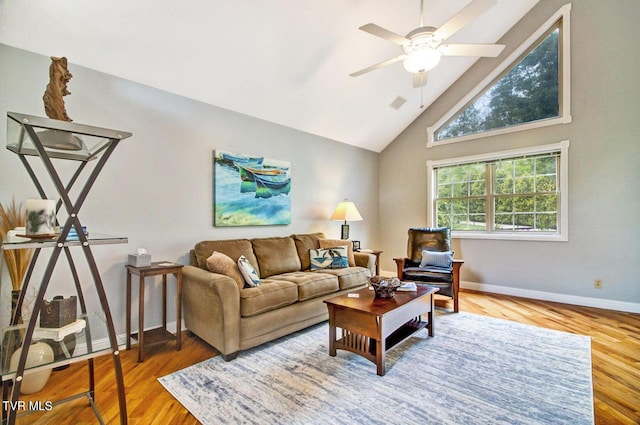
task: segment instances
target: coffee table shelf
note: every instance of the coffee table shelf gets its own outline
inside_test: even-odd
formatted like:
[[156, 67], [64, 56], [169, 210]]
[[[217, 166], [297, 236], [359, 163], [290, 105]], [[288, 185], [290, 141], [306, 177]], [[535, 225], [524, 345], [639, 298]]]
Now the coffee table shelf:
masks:
[[[329, 356], [335, 356], [338, 348], [363, 356], [377, 365], [377, 374], [381, 376], [385, 375], [385, 362], [386, 352], [399, 344], [421, 329], [427, 328], [430, 336], [434, 336], [434, 300], [433, 295], [439, 289], [419, 284], [415, 292], [397, 292], [393, 298], [383, 299], [374, 297], [374, 293], [367, 288], [348, 294], [325, 300], [328, 308], [329, 318]], [[341, 337], [336, 339], [337, 328], [341, 328]], [[428, 315], [427, 322], [421, 319], [423, 313]]]
[[[427, 327], [429, 322], [420, 320], [420, 318], [414, 318], [406, 323], [386, 338], [386, 350], [388, 351], [400, 344], [417, 332]], [[371, 344], [370, 353], [375, 356], [377, 347], [375, 339]]]

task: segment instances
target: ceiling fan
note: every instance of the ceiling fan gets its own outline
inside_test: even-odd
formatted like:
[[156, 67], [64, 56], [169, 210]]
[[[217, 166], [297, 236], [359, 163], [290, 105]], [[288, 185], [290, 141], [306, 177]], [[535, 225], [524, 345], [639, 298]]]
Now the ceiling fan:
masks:
[[403, 51], [400, 55], [350, 74], [350, 76], [355, 77], [399, 61], [403, 61], [404, 69], [413, 74], [413, 86], [417, 88], [426, 85], [428, 71], [438, 65], [442, 56], [470, 56], [497, 57], [506, 46], [497, 44], [441, 44], [448, 38], [496, 4], [497, 0], [474, 0], [439, 28], [424, 26], [423, 16], [424, 0], [421, 0], [420, 21], [420, 27], [413, 30], [405, 36], [400, 35], [372, 23], [361, 26], [359, 29], [399, 45]]

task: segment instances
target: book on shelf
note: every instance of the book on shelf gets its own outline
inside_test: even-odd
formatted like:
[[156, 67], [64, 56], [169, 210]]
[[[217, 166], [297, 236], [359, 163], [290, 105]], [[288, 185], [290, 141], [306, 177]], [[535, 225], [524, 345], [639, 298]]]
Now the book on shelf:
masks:
[[[67, 241], [71, 241], [78, 240], [78, 235], [75, 227], [73, 225], [69, 230], [69, 232], [67, 236]], [[85, 236], [88, 236], [89, 234], [87, 230], [86, 226], [82, 226], [82, 230]], [[60, 232], [62, 232], [64, 228], [62, 227], [64, 226], [60, 226]]]

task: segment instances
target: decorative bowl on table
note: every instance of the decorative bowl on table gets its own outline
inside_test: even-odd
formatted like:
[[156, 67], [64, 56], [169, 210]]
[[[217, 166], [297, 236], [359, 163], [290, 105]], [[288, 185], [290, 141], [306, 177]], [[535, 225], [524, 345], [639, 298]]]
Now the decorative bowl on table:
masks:
[[374, 288], [376, 298], [392, 298], [395, 292], [403, 283], [396, 277], [386, 278], [379, 276], [373, 276], [368, 279], [370, 284]]

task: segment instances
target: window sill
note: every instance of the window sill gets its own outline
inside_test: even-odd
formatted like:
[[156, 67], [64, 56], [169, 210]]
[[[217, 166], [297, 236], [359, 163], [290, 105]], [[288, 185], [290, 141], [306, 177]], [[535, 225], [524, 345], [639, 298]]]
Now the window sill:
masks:
[[462, 239], [473, 239], [496, 240], [528, 241], [562, 242], [568, 242], [568, 235], [558, 234], [536, 234], [528, 233], [524, 234], [520, 233], [496, 232], [475, 232], [451, 231], [451, 238]]

